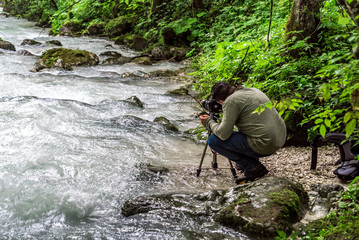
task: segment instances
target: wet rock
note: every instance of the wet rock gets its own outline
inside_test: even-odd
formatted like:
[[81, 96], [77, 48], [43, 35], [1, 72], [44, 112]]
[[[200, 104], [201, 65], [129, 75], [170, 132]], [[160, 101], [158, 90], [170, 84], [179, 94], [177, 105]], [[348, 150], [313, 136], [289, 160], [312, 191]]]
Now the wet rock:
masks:
[[122, 54], [116, 51], [105, 51], [107, 52], [100, 53], [100, 56], [114, 57], [119, 58], [117, 57], [122, 57]]
[[344, 187], [338, 184], [312, 184], [311, 187], [311, 189], [319, 193], [320, 196], [324, 198], [328, 198], [328, 196], [334, 192], [337, 194], [344, 191]]
[[148, 74], [150, 78], [159, 77], [170, 77], [177, 76], [177, 73], [174, 71], [166, 69], [167, 70], [159, 70], [151, 72]]
[[110, 20], [105, 27], [105, 33], [111, 38], [123, 35], [131, 31], [132, 30], [132, 26], [131, 22], [129, 18], [125, 16], [121, 16], [117, 18]]
[[72, 22], [65, 23], [60, 29], [59, 31], [59, 35], [64, 36], [77, 36], [81, 35], [82, 27], [80, 23], [72, 21]]
[[187, 48], [181, 48], [175, 47], [171, 47], [169, 51], [169, 52], [172, 57], [170, 58], [174, 58], [177, 61], [182, 61], [186, 59], [187, 58], [186, 56], [189, 51]]
[[170, 198], [172, 196], [170, 195], [167, 196], [166, 195], [155, 197], [141, 196], [132, 201], [128, 201], [123, 205], [122, 210], [122, 215], [126, 217], [142, 213], [146, 213], [157, 209], [165, 210], [166, 209], [170, 209], [171, 205], [166, 202], [166, 198]]
[[98, 24], [94, 23], [96, 24], [91, 24], [87, 29], [87, 33], [92, 36], [101, 35], [105, 32], [105, 31], [104, 27], [105, 28], [103, 24]]
[[163, 117], [156, 117], [154, 120], [154, 122], [158, 123], [164, 126], [167, 130], [174, 131], [179, 131], [178, 127], [170, 122], [167, 118]]
[[187, 95], [189, 91], [185, 87], [181, 87], [181, 88], [170, 91], [169, 90], [166, 94], [170, 95], [185, 96]]
[[170, 58], [170, 54], [168, 50], [166, 48], [162, 47], [154, 47], [151, 51], [151, 55], [152, 55], [154, 59], [159, 60], [169, 59]]
[[19, 55], [28, 56], [36, 56], [30, 52], [26, 50], [20, 50], [16, 53]]
[[132, 45], [130, 47], [135, 50], [138, 51], [143, 51], [147, 48], [148, 44], [147, 40], [141, 36], [135, 36], [133, 39]]
[[286, 179], [273, 177], [266, 177], [252, 183], [240, 185], [226, 190], [214, 190], [200, 194], [168, 194], [149, 196], [142, 196], [126, 202], [122, 209], [123, 216], [131, 216], [140, 213], [145, 213], [160, 214], [161, 211], [180, 211], [194, 217], [203, 216], [211, 217], [217, 222], [250, 235], [254, 235], [259, 238], [272, 237], [277, 235], [276, 229], [287, 232], [292, 231], [292, 226], [302, 218], [308, 206], [308, 196], [300, 184], [292, 182]]
[[224, 225], [241, 231], [250, 234], [272, 237], [277, 235], [276, 229], [286, 232], [292, 232], [292, 225], [300, 220], [304, 215], [308, 207], [308, 194], [304, 190], [300, 184], [292, 182], [284, 178], [268, 177], [260, 179], [244, 188], [233, 188], [228, 200], [219, 212], [214, 215], [214, 220]]
[[122, 74], [121, 75], [122, 78], [149, 78], [149, 74], [145, 72], [138, 70], [140, 71], [130, 72], [126, 72]]
[[35, 41], [37, 40], [29, 39], [24, 39], [22, 43], [20, 44], [23, 45], [41, 45], [41, 42]]
[[150, 58], [148, 57], [138, 57], [134, 59], [130, 62], [132, 63], [142, 65], [152, 65], [152, 62]]
[[0, 49], [3, 49], [12, 51], [16, 51], [15, 46], [11, 43], [7, 41], [5, 41], [0, 38]]
[[124, 101], [126, 101], [126, 102], [136, 105], [140, 107], [143, 107], [144, 103], [136, 96], [132, 96]]
[[50, 41], [46, 41], [46, 44], [58, 46], [62, 46], [62, 43], [60, 41], [56, 40], [48, 40]]
[[109, 65], [122, 65], [128, 63], [130, 63], [133, 59], [130, 57], [126, 57], [122, 56], [120, 57], [116, 57], [105, 59], [102, 63], [102, 64]]
[[163, 180], [162, 176], [170, 171], [169, 170], [169, 169], [165, 167], [160, 166], [156, 166], [149, 164], [141, 164], [140, 167], [140, 172], [136, 178], [136, 180], [140, 181], [153, 182], [163, 182]]
[[41, 55], [40, 59], [36, 62], [36, 66], [34, 71], [39, 71], [46, 68], [61, 68], [67, 70], [72, 70], [72, 66], [93, 66], [98, 64], [99, 62], [98, 56], [96, 54], [89, 52], [85, 50], [74, 50], [62, 48], [55, 48], [46, 51]]

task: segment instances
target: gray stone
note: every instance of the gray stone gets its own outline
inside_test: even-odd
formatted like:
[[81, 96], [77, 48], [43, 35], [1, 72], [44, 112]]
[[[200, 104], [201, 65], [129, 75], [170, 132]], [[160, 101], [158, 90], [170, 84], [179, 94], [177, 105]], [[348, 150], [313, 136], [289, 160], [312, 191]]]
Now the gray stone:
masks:
[[12, 51], [16, 51], [15, 46], [11, 43], [7, 41], [5, 41], [0, 38], [0, 49], [10, 50]]

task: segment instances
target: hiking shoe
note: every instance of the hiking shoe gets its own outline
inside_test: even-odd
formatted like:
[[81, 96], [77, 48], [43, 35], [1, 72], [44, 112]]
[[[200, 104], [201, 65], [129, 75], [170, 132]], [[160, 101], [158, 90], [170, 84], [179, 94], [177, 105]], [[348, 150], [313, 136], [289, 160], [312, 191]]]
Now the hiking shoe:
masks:
[[269, 172], [264, 165], [261, 164], [259, 167], [252, 171], [245, 171], [244, 173], [244, 177], [240, 177], [236, 179], [236, 183], [239, 184], [246, 183], [250, 181], [255, 181], [255, 180], [264, 176]]

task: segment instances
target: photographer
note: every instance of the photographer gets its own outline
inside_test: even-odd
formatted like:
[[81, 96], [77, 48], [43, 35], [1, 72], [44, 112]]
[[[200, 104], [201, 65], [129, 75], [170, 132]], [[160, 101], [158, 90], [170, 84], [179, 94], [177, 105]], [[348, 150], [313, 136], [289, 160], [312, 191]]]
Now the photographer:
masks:
[[[279, 115], [275, 108], [271, 109], [267, 108], [259, 114], [253, 112], [260, 106], [270, 101], [268, 97], [262, 92], [255, 88], [251, 88], [235, 87], [225, 82], [218, 82], [212, 87], [211, 94], [212, 99], [222, 105], [223, 113], [222, 123], [218, 123], [208, 115], [201, 115], [200, 119], [203, 125], [214, 133], [209, 137], [208, 142], [209, 147], [215, 152], [220, 154], [235, 162], [238, 170], [239, 169], [244, 171], [244, 177], [236, 180], [236, 183], [252, 181], [265, 175], [269, 172], [263, 164], [259, 161], [260, 157], [268, 156], [272, 154], [284, 145], [286, 138], [286, 127], [284, 122]], [[235, 125], [239, 131], [233, 131]]]

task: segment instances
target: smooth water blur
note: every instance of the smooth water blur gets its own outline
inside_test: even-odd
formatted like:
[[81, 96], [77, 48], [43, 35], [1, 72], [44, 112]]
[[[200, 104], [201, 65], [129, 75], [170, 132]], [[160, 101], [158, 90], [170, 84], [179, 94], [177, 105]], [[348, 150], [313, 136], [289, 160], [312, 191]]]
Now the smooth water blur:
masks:
[[[33, 27], [34, 23], [0, 15], [0, 38], [14, 44], [17, 52], [0, 50], [0, 239], [196, 239], [204, 234], [209, 240], [224, 236], [228, 239], [243, 238], [238, 233], [220, 226], [209, 220], [196, 221], [185, 215], [172, 216], [141, 214], [127, 218], [121, 216], [121, 207], [125, 201], [140, 195], [170, 192], [192, 192], [208, 190], [215, 187], [228, 186], [228, 181], [217, 179], [215, 174], [204, 172], [199, 179], [194, 176], [204, 147], [187, 139], [180, 134], [167, 131], [153, 121], [155, 117], [164, 116], [185, 130], [198, 124], [192, 116], [194, 103], [191, 99], [171, 97], [165, 94], [168, 90], [175, 89], [182, 85], [161, 79], [135, 79], [120, 77], [123, 72], [149, 72], [160, 69], [179, 69], [181, 64], [163, 63], [152, 66], [139, 66], [131, 64], [77, 68], [72, 71], [51, 70], [39, 73], [30, 72], [40, 54], [53, 46], [46, 45], [45, 41], [55, 39], [61, 41], [65, 48], [89, 50], [97, 54], [113, 49], [127, 56], [138, 54], [122, 48], [105, 39], [57, 37], [50, 37], [45, 29]], [[141, 178], [143, 171], [141, 166], [147, 164], [170, 167], [170, 174], [159, 180], [155, 178]], [[144, 109], [122, 101], [135, 95], [144, 103]], [[44, 43], [39, 46], [21, 46], [23, 39], [33, 39]], [[38, 56], [23, 56], [17, 53], [23, 49]], [[131, 115], [144, 120], [139, 122]]]

